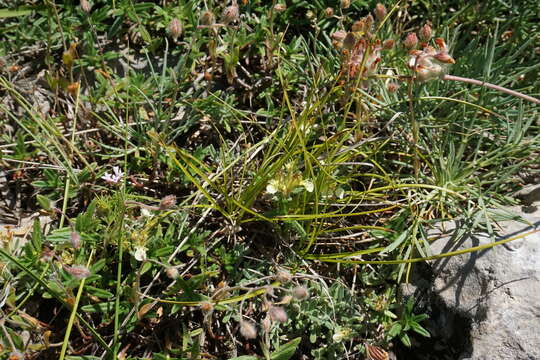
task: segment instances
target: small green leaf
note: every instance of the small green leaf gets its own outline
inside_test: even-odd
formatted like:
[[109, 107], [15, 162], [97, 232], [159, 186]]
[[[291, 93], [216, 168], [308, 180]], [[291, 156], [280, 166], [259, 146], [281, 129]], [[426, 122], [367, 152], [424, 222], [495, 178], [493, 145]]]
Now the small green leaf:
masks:
[[259, 358], [255, 356], [245, 355], [242, 356], [229, 359], [232, 360], [258, 360]]
[[412, 345], [409, 336], [405, 333], [404, 333], [400, 335], [400, 339], [403, 344], [408, 347], [411, 347]]
[[271, 359], [274, 360], [287, 360], [291, 358], [294, 354], [302, 338], [298, 337], [280, 347], [279, 350], [276, 351], [271, 354]]
[[402, 326], [399, 322], [395, 322], [392, 326], [388, 333], [388, 334], [390, 337], [394, 337], [401, 332], [402, 328]]
[[5, 9], [0, 9], [0, 18], [4, 18], [17, 17], [29, 15], [32, 11], [31, 9], [17, 9], [13, 10]]
[[36, 199], [39, 205], [43, 210], [50, 211], [51, 209], [51, 200], [45, 196], [38, 194], [36, 195]]
[[429, 332], [420, 325], [417, 323], [410, 323], [411, 327], [413, 330], [414, 331], [421, 335], [425, 337], [431, 337]]

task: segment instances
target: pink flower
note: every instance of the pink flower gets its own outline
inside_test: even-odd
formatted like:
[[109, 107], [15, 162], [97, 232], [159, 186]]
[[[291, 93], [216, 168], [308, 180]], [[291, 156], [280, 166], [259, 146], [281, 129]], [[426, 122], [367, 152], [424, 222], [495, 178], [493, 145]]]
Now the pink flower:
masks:
[[101, 178], [110, 184], [117, 184], [123, 178], [124, 174], [122, 170], [119, 167], [115, 166], [113, 168], [113, 174], [108, 173], [110, 172], [106, 172]]

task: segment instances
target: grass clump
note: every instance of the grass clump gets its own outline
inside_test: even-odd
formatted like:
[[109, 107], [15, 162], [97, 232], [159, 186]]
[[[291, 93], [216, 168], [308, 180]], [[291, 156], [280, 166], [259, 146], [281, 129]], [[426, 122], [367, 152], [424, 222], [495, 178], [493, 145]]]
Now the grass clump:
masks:
[[0, 2], [0, 32], [7, 41], [0, 43], [1, 208], [0, 295], [2, 356], [72, 359], [164, 358], [288, 359], [298, 357], [333, 359], [384, 356], [397, 341], [411, 347], [413, 333], [429, 337], [412, 300], [400, 300], [397, 284], [408, 279], [413, 263], [431, 258], [428, 231], [435, 222], [460, 218], [466, 230], [483, 229], [495, 235], [497, 215], [492, 209], [515, 202], [509, 194], [538, 175], [538, 84], [533, 42], [524, 35], [537, 31], [532, 2], [516, 9], [497, 2], [486, 11], [464, 11], [474, 6], [464, 2], [458, 11], [443, 4], [405, 3], [367, 4], [357, 1], [326, 2], [206, 1], [87, 1], [78, 3]]

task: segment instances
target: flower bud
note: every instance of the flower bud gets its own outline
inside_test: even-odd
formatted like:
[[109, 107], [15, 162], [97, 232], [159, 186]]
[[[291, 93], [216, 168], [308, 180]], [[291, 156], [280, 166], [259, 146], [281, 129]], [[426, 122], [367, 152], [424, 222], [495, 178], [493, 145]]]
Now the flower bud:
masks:
[[431, 39], [432, 35], [432, 28], [427, 24], [426, 24], [420, 29], [419, 33], [419, 37], [421, 41], [427, 42]]
[[403, 42], [403, 46], [408, 49], [412, 49], [415, 48], [418, 43], [418, 39], [416, 33], [409, 33], [406, 38]]
[[79, 233], [75, 231], [72, 231], [70, 235], [70, 242], [73, 248], [75, 249], [79, 249], [81, 245], [81, 238]]
[[394, 93], [399, 89], [399, 85], [397, 83], [393, 82], [389, 82], [387, 85], [387, 89], [390, 93]]
[[201, 16], [200, 21], [201, 24], [205, 26], [211, 26], [215, 24], [215, 18], [214, 14], [210, 11], [204, 11]]
[[366, 32], [371, 31], [374, 21], [373, 15], [369, 14], [364, 18], [365, 24], [365, 30]]
[[176, 267], [169, 267], [166, 269], [166, 273], [167, 277], [174, 280], [178, 278], [179, 277], [179, 273]]
[[257, 336], [257, 332], [255, 327], [251, 322], [245, 321], [241, 321], [240, 326], [240, 332], [243, 337], [247, 339], [255, 339]]
[[388, 40], [384, 40], [382, 44], [382, 48], [385, 50], [389, 50], [393, 48], [395, 41], [391, 39], [386, 39]]
[[88, 277], [92, 274], [91, 273], [88, 268], [82, 265], [74, 265], [76, 266], [67, 267], [69, 266], [64, 266], [64, 270], [69, 273], [69, 274], [75, 278], [80, 280]]
[[81, 0], [80, 3], [81, 10], [87, 13], [89, 13], [91, 10], [91, 5], [88, 0]]
[[326, 17], [332, 17], [334, 15], [334, 11], [333, 8], [329, 7], [327, 7], [324, 11]]
[[386, 16], [387, 15], [387, 11], [386, 7], [382, 4], [381, 3], [377, 3], [374, 12], [375, 16], [378, 21], [382, 21]]
[[201, 311], [205, 312], [205, 313], [213, 310], [214, 306], [213, 305], [211, 302], [205, 301], [200, 304], [200, 307]]
[[24, 354], [17, 350], [13, 350], [9, 355], [8, 360], [24, 360], [25, 356]]
[[177, 18], [173, 18], [169, 24], [168, 29], [170, 36], [174, 39], [172, 40], [177, 41], [178, 37], [181, 35], [182, 31], [182, 26], [180, 20]]
[[66, 89], [68, 93], [72, 95], [72, 96], [76, 96], [78, 92], [79, 88], [79, 83], [77, 82], [73, 82], [68, 85]]
[[282, 12], [286, 10], [286, 5], [284, 4], [276, 4], [273, 9], [274, 11], [278, 12]]
[[296, 299], [301, 300], [303, 300], [309, 297], [309, 293], [308, 289], [304, 286], [298, 286], [293, 289], [293, 295]]
[[350, 6], [350, 0], [341, 0], [340, 5], [341, 9], [348, 9]]
[[347, 32], [343, 31], [337, 31], [331, 34], [332, 39], [339, 41], [343, 41], [347, 35]]
[[239, 18], [239, 8], [237, 4], [236, 3], [224, 9], [223, 13], [222, 14], [222, 22], [226, 25], [227, 25], [235, 21]]
[[174, 195], [166, 195], [161, 201], [159, 207], [160, 210], [165, 210], [170, 208], [176, 205], [176, 196]]
[[269, 316], [272, 321], [276, 322], [285, 323], [288, 319], [286, 312], [282, 307], [275, 306], [271, 306], [268, 311]]

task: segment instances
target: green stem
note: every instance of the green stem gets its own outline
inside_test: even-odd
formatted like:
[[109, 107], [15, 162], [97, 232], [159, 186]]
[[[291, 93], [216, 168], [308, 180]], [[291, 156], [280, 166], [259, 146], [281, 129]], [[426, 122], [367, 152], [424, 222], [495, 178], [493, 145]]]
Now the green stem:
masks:
[[[72, 328], [76, 317], [78, 305], [79, 304], [83, 289], [84, 289], [85, 279], [82, 279], [80, 283], [73, 308], [69, 319], [62, 346], [60, 355], [59, 360], [64, 360], [67, 349]], [[89, 267], [93, 254], [93, 250], [89, 257], [89, 259], [86, 266]]]

